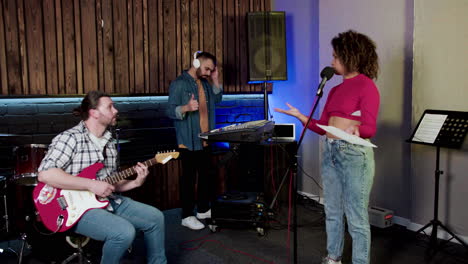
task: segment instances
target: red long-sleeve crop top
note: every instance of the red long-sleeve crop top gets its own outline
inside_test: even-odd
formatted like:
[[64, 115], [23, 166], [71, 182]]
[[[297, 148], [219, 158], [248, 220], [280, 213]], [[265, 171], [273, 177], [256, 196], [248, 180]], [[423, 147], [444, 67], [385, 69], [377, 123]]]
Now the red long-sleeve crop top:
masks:
[[329, 118], [332, 116], [337, 116], [362, 122], [359, 127], [360, 138], [370, 138], [376, 133], [376, 122], [379, 108], [380, 100], [379, 92], [374, 82], [364, 74], [360, 74], [352, 78], [344, 79], [343, 83], [336, 86], [330, 91], [320, 119], [318, 120], [312, 119], [308, 127], [311, 130], [323, 136], [326, 132], [317, 126], [317, 124], [324, 125], [328, 125]]

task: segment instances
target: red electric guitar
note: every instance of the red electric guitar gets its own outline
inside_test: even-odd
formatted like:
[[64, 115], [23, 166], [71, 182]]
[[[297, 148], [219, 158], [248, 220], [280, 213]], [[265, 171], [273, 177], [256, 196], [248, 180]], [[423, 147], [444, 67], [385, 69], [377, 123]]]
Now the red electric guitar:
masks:
[[[91, 192], [83, 190], [64, 190], [47, 185], [43, 183], [39, 182], [33, 191], [33, 199], [40, 218], [46, 228], [54, 232], [63, 232], [74, 226], [85, 212], [92, 209], [106, 207], [110, 202], [106, 199], [97, 198], [95, 194]], [[168, 152], [158, 154], [152, 159], [145, 161], [144, 164], [149, 167], [159, 163], [164, 164], [170, 160], [179, 156], [179, 152]], [[95, 163], [81, 171], [76, 177], [81, 177], [96, 180], [96, 173], [105, 166], [101, 163]], [[103, 181], [114, 184], [137, 173], [133, 168], [124, 170], [104, 179]]]

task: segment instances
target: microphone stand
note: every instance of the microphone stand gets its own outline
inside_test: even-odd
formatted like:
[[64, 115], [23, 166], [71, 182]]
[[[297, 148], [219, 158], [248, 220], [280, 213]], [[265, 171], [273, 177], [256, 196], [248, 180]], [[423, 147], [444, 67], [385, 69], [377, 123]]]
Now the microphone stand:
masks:
[[[271, 211], [273, 207], [279, 194], [288, 174], [290, 170], [292, 171], [293, 183], [293, 191], [294, 193], [292, 197], [293, 201], [293, 247], [293, 263], [296, 264], [297, 262], [297, 159], [292, 159], [290, 164], [282, 179], [281, 183], [269, 207]], [[314, 104], [307, 121], [302, 130], [300, 138], [297, 144], [296, 153], [296, 157], [302, 143], [305, 134], [314, 114], [320, 100], [323, 94], [323, 87], [325, 83], [320, 84], [315, 98]]]

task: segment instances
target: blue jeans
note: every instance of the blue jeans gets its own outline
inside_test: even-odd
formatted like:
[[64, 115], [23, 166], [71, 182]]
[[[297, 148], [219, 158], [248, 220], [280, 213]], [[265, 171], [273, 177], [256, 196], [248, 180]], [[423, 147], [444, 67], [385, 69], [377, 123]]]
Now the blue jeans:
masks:
[[370, 245], [371, 239], [368, 210], [369, 196], [372, 187], [375, 167], [373, 149], [369, 147], [351, 144], [343, 140], [338, 140], [326, 139], [323, 152], [322, 167], [322, 176], [326, 219], [327, 247], [328, 255], [334, 259], [340, 259], [343, 251], [344, 235], [345, 226], [344, 215], [346, 216], [349, 232], [352, 238], [352, 264], [365, 264], [369, 263], [370, 255]]
[[153, 207], [133, 200], [127, 197], [119, 196], [121, 203], [119, 204], [112, 200], [111, 203], [114, 210], [113, 212], [103, 209], [92, 209], [84, 214], [75, 227], [75, 232], [91, 238], [95, 240], [104, 241], [101, 263], [110, 264], [119, 263], [126, 250], [131, 246], [138, 230], [144, 232], [144, 238], [147, 250], [147, 263], [153, 263], [163, 264], [167, 263], [165, 252], [165, 241], [164, 234], [165, 230], [163, 213], [159, 210]]

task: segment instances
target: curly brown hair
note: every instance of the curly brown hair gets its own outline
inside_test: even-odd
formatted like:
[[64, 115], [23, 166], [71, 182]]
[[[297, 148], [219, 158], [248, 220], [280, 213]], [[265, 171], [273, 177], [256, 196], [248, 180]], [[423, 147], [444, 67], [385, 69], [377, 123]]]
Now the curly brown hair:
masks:
[[365, 35], [352, 30], [340, 33], [332, 39], [331, 44], [336, 55], [348, 72], [352, 72], [356, 71], [365, 75], [372, 79], [376, 79], [379, 69], [378, 60], [378, 56], [376, 52], [376, 44], [369, 37]]

